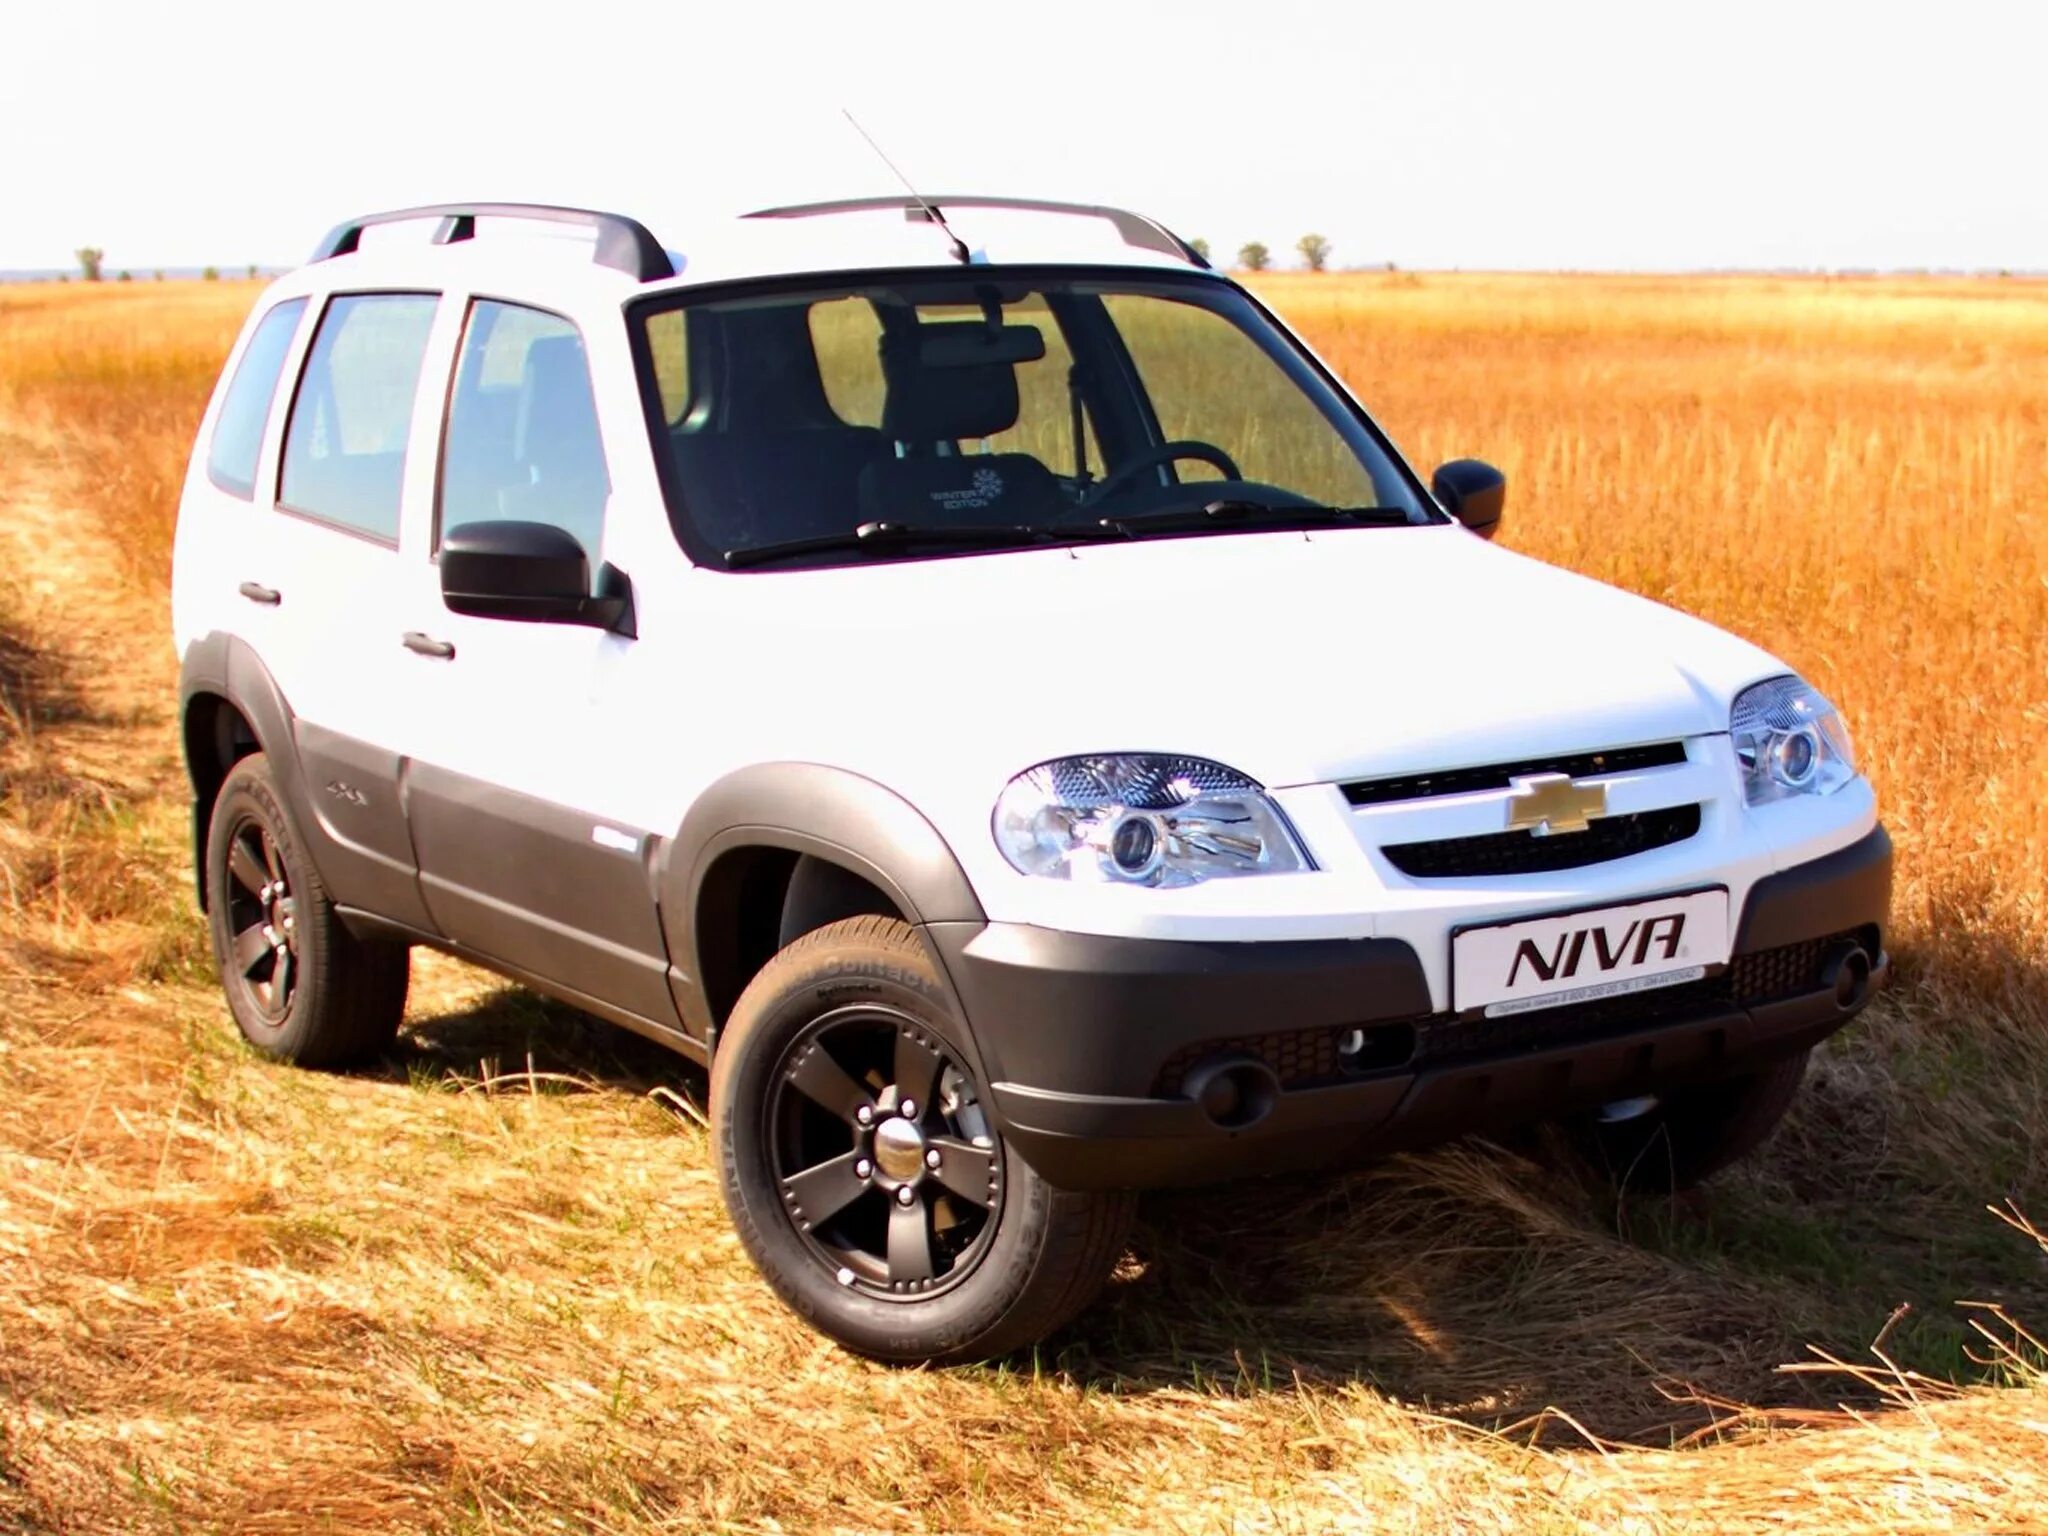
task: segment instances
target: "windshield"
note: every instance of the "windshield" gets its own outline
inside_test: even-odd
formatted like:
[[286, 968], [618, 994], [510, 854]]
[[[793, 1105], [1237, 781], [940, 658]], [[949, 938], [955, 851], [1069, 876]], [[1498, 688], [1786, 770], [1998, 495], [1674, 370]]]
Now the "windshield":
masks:
[[694, 559], [737, 569], [777, 569], [928, 556], [1025, 543], [1327, 526], [1329, 509], [1376, 510], [1371, 526], [1439, 520], [1384, 442], [1285, 335], [1235, 287], [1209, 278], [1044, 276], [966, 268], [794, 289], [785, 284], [741, 297], [668, 294], [634, 309], [635, 346], [675, 529]]

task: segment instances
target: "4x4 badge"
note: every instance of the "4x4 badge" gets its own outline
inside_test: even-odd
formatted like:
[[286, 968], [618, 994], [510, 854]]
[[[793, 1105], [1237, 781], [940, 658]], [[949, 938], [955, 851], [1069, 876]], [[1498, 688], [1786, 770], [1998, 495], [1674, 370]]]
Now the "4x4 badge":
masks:
[[1606, 815], [1606, 786], [1598, 783], [1582, 784], [1565, 774], [1555, 773], [1514, 777], [1510, 782], [1513, 791], [1507, 803], [1507, 830], [1527, 830], [1537, 837], [1588, 830], [1590, 821]]

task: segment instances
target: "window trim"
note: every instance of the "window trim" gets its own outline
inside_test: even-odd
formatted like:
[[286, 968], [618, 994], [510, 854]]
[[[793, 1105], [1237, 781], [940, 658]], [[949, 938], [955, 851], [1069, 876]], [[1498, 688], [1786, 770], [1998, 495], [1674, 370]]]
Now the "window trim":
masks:
[[[336, 300], [355, 298], [398, 297], [428, 298], [434, 301], [437, 317], [446, 292], [422, 288], [406, 287], [390, 289], [333, 289], [323, 297], [316, 326], [309, 337], [293, 386], [277, 457], [272, 504], [275, 511], [316, 526], [338, 532], [382, 548], [398, 551], [403, 528], [404, 498], [403, 459], [401, 463], [399, 531], [390, 537], [287, 502], [282, 487], [291, 430], [314, 350]], [[408, 414], [406, 450], [408, 454], [419, 407], [419, 387], [416, 383], [414, 401]], [[421, 376], [433, 336], [431, 323], [421, 355]]]
[[[232, 373], [228, 375], [207, 442], [206, 473], [209, 483], [224, 493], [254, 505], [260, 485], [263, 452], [286, 373], [307, 312], [312, 308], [309, 296], [299, 295], [278, 300], [263, 311], [248, 332], [248, 342], [236, 359]], [[247, 363], [249, 347], [272, 317], [293, 304], [300, 310], [279, 360], [276, 373], [265, 396], [261, 424], [257, 433], [256, 454], [247, 486], [227, 482], [215, 470], [214, 457], [224, 412]]]
[[[581, 326], [570, 316], [542, 305], [489, 292], [473, 291], [468, 294], [449, 367], [436, 438], [436, 459], [428, 554], [430, 563], [437, 565], [441, 549], [448, 435], [452, 419], [454, 400], [470, 329], [478, 305], [486, 303], [525, 310], [561, 321], [576, 335], [584, 355], [587, 376], [596, 404], [596, 376], [591, 364], [590, 346]], [[611, 461], [604, 443], [601, 419], [597, 420], [600, 456], [604, 459], [608, 483], [612, 482]], [[599, 532], [609, 521], [611, 492], [608, 492]], [[593, 574], [602, 562], [600, 557], [591, 560]]]

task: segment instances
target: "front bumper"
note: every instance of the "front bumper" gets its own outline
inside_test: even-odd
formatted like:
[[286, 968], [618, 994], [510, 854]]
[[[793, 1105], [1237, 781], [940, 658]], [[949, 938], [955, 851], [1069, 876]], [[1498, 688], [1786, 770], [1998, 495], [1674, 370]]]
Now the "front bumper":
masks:
[[[1891, 880], [1891, 843], [1881, 827], [1847, 848], [1756, 882], [1742, 910], [1729, 968], [1701, 982], [1591, 1005], [1498, 1019], [1433, 1012], [1424, 967], [1408, 943], [1391, 939], [1232, 943], [1111, 938], [1015, 924], [935, 924], [928, 930], [950, 973], [982, 1054], [1001, 1131], [1034, 1168], [1061, 1187], [1150, 1187], [1333, 1164], [1743, 1072], [1811, 1046], [1853, 1018], [1887, 976], [1884, 940]], [[1184, 1089], [1210, 1061], [1256, 1061], [1278, 1086], [1267, 1109], [1250, 1124], [1221, 1125]], [[1845, 1005], [1822, 974], [1836, 953], [1855, 944], [1872, 962], [1871, 986]], [[1346, 1057], [1338, 1045], [1363, 1040], [1369, 1048]]]

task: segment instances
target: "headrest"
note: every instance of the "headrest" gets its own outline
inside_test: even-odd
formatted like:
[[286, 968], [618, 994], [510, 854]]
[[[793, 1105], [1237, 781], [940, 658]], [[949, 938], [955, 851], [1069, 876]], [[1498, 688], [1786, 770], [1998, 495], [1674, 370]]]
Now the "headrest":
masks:
[[1043, 336], [1032, 326], [992, 327], [977, 321], [919, 323], [884, 335], [880, 354], [887, 390], [882, 423], [883, 434], [900, 442], [928, 443], [990, 437], [1014, 425], [1020, 412], [1015, 363], [1044, 356]]

